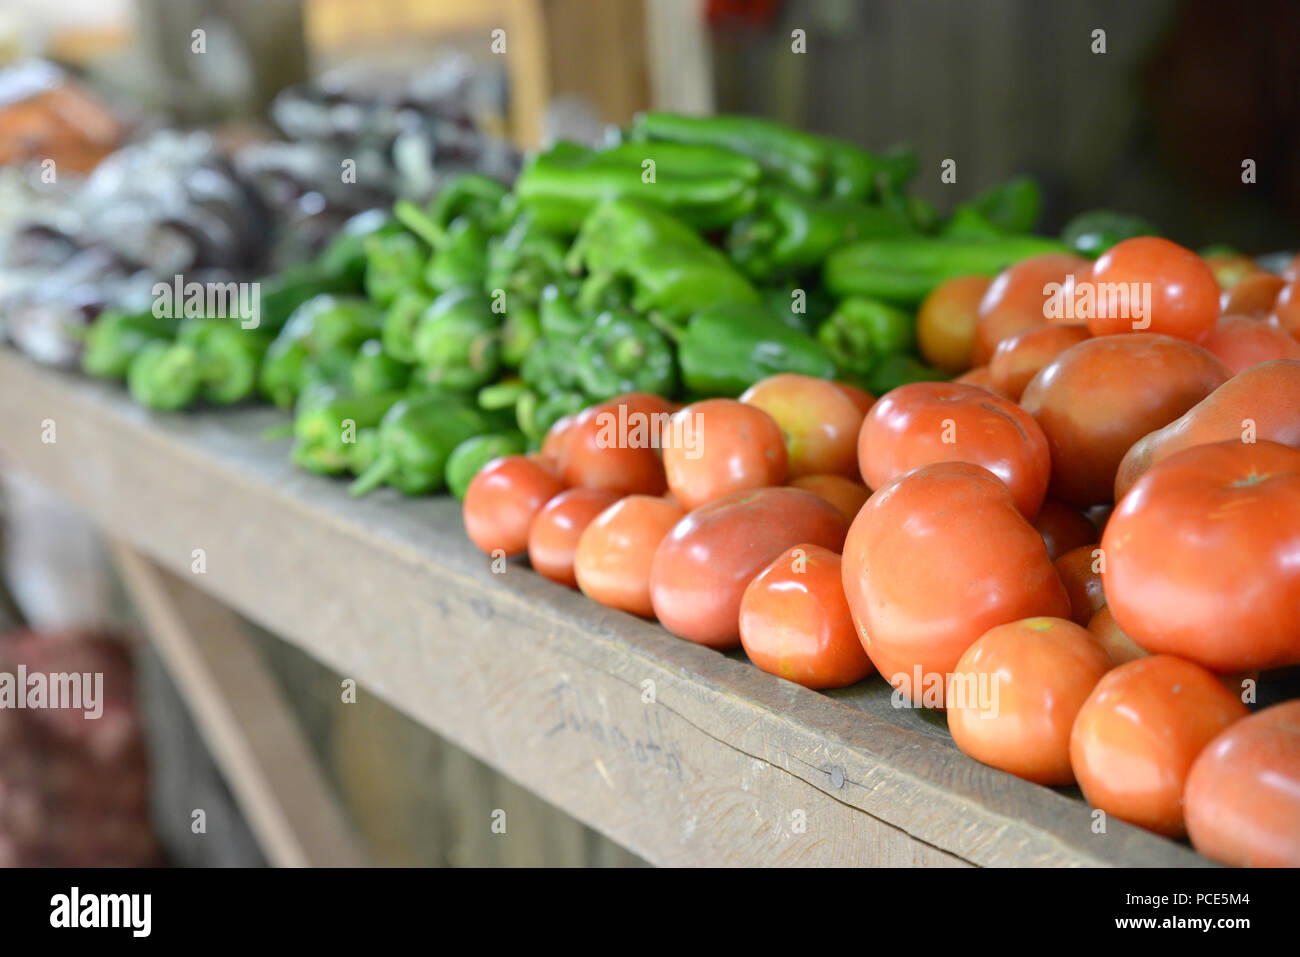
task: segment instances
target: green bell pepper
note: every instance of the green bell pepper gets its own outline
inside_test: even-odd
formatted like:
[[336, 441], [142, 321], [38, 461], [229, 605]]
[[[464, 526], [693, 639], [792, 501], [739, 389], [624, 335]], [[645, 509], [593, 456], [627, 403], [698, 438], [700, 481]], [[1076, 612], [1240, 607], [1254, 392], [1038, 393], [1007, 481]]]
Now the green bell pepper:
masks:
[[366, 429], [376, 428], [390, 408], [403, 397], [400, 393], [384, 393], [375, 395], [336, 397], [306, 405], [296, 412], [293, 425], [294, 444], [291, 451], [291, 460], [304, 469], [320, 474], [338, 474], [350, 470], [357, 454], [355, 448]]
[[268, 335], [256, 328], [243, 329], [238, 323], [223, 319], [185, 319], [179, 327], [177, 342], [194, 348], [199, 358], [202, 378], [202, 399], [218, 404], [231, 404], [249, 398], [257, 389], [259, 368], [271, 341]]
[[842, 372], [858, 377], [867, 375], [882, 357], [909, 353], [915, 346], [915, 324], [911, 315], [886, 303], [859, 297], [851, 297], [842, 301], [831, 315], [818, 329], [817, 337]]
[[364, 342], [350, 363], [348, 371], [348, 384], [351, 392], [356, 395], [365, 395], [405, 390], [411, 377], [411, 364], [400, 361], [387, 353], [381, 341], [373, 339]]
[[487, 463], [499, 457], [521, 454], [526, 450], [526, 438], [522, 433], [515, 431], [482, 434], [470, 437], [457, 445], [448, 458], [445, 467], [446, 484], [457, 500], [463, 500], [470, 482]]
[[950, 374], [926, 365], [914, 356], [902, 354], [885, 355], [874, 365], [862, 380], [862, 384], [868, 391], [877, 396], [883, 395], [893, 389], [906, 384], [923, 381], [945, 381], [950, 378]]
[[590, 399], [601, 401], [624, 393], [639, 392], [668, 396], [673, 394], [676, 386], [676, 365], [672, 346], [667, 338], [650, 322], [634, 314], [610, 311], [598, 316], [591, 328], [578, 340], [573, 356], [578, 384]]
[[1017, 177], [985, 190], [967, 202], [957, 207], [950, 222], [945, 226], [944, 235], [965, 238], [995, 237], [1030, 233], [1036, 224], [1041, 210], [1041, 191], [1037, 183], [1029, 177]]
[[410, 363], [415, 361], [414, 344], [414, 331], [420, 318], [432, 303], [433, 297], [421, 287], [405, 288], [392, 302], [385, 313], [381, 331], [381, 340], [386, 351], [398, 361]]
[[500, 329], [501, 361], [504, 366], [511, 369], [518, 369], [542, 333], [541, 322], [538, 309], [526, 303], [516, 302], [506, 313]]
[[453, 450], [467, 439], [490, 429], [490, 422], [479, 409], [437, 393], [410, 396], [397, 402], [387, 411], [379, 425], [379, 453], [368, 469], [349, 486], [349, 495], [362, 496], [383, 482], [411, 495], [435, 492], [444, 485], [446, 464]]
[[432, 385], [458, 390], [472, 390], [492, 381], [499, 372], [501, 361], [500, 325], [502, 317], [492, 311], [488, 301], [482, 294], [463, 289], [453, 289], [437, 298], [421, 318], [415, 329], [413, 347], [417, 361], [422, 367], [422, 380]]
[[389, 235], [373, 235], [366, 240], [367, 263], [364, 282], [365, 294], [380, 307], [388, 307], [402, 290], [419, 285], [428, 257], [427, 251], [418, 239], [410, 233], [405, 231]]
[[574, 415], [589, 405], [590, 401], [581, 391], [560, 390], [547, 393], [543, 399], [533, 392], [528, 392], [521, 396], [516, 405], [517, 424], [529, 441], [530, 447], [538, 447], [553, 424], [568, 415]]
[[142, 346], [130, 362], [127, 373], [127, 384], [131, 397], [142, 406], [162, 411], [176, 411], [184, 408], [196, 401], [203, 386], [203, 365], [197, 350], [191, 345], [181, 345], [162, 340], [155, 340]]
[[1160, 235], [1157, 230], [1150, 222], [1140, 217], [1102, 209], [1079, 214], [1069, 221], [1062, 231], [1061, 238], [1071, 249], [1080, 254], [1094, 259], [1116, 244], [1131, 237]]
[[131, 313], [115, 310], [104, 310], [89, 327], [81, 356], [81, 369], [93, 377], [123, 380], [135, 355], [146, 345], [153, 342], [170, 340], [176, 335], [177, 321], [169, 317], [156, 317], [150, 311]]
[[463, 286], [484, 288], [488, 272], [488, 246], [490, 234], [475, 222], [465, 219], [458, 219], [446, 230], [446, 244], [436, 248], [423, 273], [423, 282], [432, 290], [439, 293]]

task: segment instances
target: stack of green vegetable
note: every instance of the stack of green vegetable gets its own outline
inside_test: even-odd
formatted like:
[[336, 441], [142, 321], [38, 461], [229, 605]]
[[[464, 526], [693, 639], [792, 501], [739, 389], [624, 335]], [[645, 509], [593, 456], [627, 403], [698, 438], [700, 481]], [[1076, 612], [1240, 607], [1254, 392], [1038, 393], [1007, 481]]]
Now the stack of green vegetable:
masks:
[[148, 406], [172, 411], [200, 401], [225, 404], [257, 394], [295, 413], [293, 461], [318, 473], [354, 473], [356, 494], [384, 482], [414, 495], [449, 487], [459, 495], [480, 466], [494, 456], [536, 447], [555, 420], [603, 399], [634, 390], [681, 398], [738, 395], [753, 382], [780, 371], [842, 379], [879, 393], [911, 380], [943, 377], [915, 357], [913, 310], [929, 290], [950, 276], [995, 272], [1018, 259], [1064, 246], [1027, 235], [1038, 215], [1039, 195], [1031, 180], [1013, 180], [959, 207], [947, 221], [905, 189], [918, 168], [914, 154], [902, 149], [880, 154], [750, 117], [699, 118], [647, 112], [614, 145], [598, 150], [562, 142], [529, 158], [513, 189], [474, 173], [450, 181], [426, 207], [401, 200], [390, 217], [370, 215], [352, 225], [316, 261], [262, 283], [262, 324], [250, 330], [219, 316], [181, 319], [112, 315], [95, 324], [83, 364], [94, 375], [125, 378], [135, 399]]

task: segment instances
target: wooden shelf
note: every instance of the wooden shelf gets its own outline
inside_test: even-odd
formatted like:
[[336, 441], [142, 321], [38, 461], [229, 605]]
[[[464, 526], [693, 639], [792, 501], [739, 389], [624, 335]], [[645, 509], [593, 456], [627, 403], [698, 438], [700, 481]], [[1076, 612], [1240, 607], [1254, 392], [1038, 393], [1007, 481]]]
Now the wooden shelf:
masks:
[[[462, 534], [457, 503], [448, 498], [406, 499], [387, 491], [351, 501], [342, 484], [292, 469], [285, 441], [262, 441], [263, 430], [284, 423], [284, 414], [262, 408], [157, 416], [133, 405], [119, 389], [39, 367], [9, 350], [0, 350], [0, 455], [81, 506], [103, 530], [311, 655], [652, 863], [675, 865], [1058, 865], [1193, 866], [1207, 863], [1188, 848], [1110, 819], [1104, 833], [1094, 833], [1092, 812], [1076, 794], [1039, 787], [978, 764], [956, 751], [940, 718], [891, 706], [888, 687], [879, 678], [826, 696], [766, 675], [738, 655], [726, 656], [675, 638], [658, 626], [599, 606], [514, 564], [499, 575]], [[195, 549], [203, 549], [206, 572], [193, 573]], [[54, 422], [55, 442], [41, 442], [46, 420]], [[490, 828], [493, 808], [484, 807], [482, 827]]]

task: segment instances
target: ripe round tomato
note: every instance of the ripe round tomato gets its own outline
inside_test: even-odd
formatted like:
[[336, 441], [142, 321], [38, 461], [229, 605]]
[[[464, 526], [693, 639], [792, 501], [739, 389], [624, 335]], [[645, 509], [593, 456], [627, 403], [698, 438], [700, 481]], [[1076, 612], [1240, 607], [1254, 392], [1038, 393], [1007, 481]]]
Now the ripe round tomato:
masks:
[[971, 385], [943, 382], [918, 382], [899, 387], [882, 396], [865, 419], [858, 440], [858, 459], [866, 486], [877, 490], [898, 475], [924, 465], [942, 462], [971, 462], [989, 469], [1008, 486], [1023, 514], [1033, 517], [1041, 506], [1050, 475], [1051, 461], [1045, 436], [1032, 418], [1016, 404]]
[[516, 455], [495, 459], [481, 469], [468, 486], [462, 508], [463, 518], [468, 536], [477, 547], [490, 554], [499, 550], [508, 556], [524, 553], [528, 545], [529, 530], [534, 517], [547, 502], [565, 489], [564, 483], [543, 464], [527, 456]]
[[1274, 304], [1271, 321], [1295, 338], [1300, 339], [1300, 279], [1295, 279], [1288, 283], [1278, 294]]
[[743, 491], [709, 503], [688, 513], [659, 544], [653, 559], [649, 589], [655, 616], [675, 635], [722, 651], [739, 645], [738, 615], [743, 592], [755, 575], [786, 549], [802, 542], [840, 551], [848, 523], [836, 508], [810, 492], [786, 487]]
[[835, 382], [834, 385], [851, 400], [861, 413], [865, 416], [875, 402], [875, 397], [861, 388], [850, 383], [840, 382]]
[[1087, 626], [1088, 630], [1108, 654], [1113, 664], [1117, 666], [1139, 658], [1149, 657], [1149, 653], [1140, 647], [1119, 628], [1108, 606], [1103, 605], [1093, 616]]
[[1220, 312], [1224, 314], [1237, 314], [1266, 313], [1272, 310], [1279, 293], [1286, 284], [1286, 280], [1280, 276], [1261, 270], [1257, 270], [1241, 278], [1236, 284], [1222, 292], [1220, 300]]
[[990, 363], [996, 348], [1001, 341], [1029, 330], [1048, 324], [1050, 316], [1061, 304], [1061, 299], [1052, 293], [1058, 287], [1070, 288], [1079, 276], [1086, 276], [1091, 267], [1089, 261], [1078, 256], [1065, 253], [1049, 253], [1025, 260], [1006, 269], [995, 278], [981, 301], [972, 354], [972, 364], [977, 366]]
[[561, 440], [556, 442], [562, 476], [568, 485], [605, 489], [626, 494], [660, 495], [666, 487], [663, 465], [660, 458], [661, 431], [675, 407], [667, 399], [642, 393], [630, 393], [592, 406], [577, 414]]
[[584, 530], [578, 542], [574, 564], [576, 582], [583, 593], [598, 603], [645, 617], [654, 617], [650, 596], [650, 573], [654, 554], [659, 544], [685, 514], [678, 505], [660, 497], [634, 495], [623, 498], [600, 513]]
[[674, 415], [669, 427], [673, 435], [682, 437], [681, 441], [665, 442], [664, 462], [669, 488], [688, 512], [707, 503], [741, 491], [780, 485], [785, 481], [787, 469], [787, 450], [781, 428], [771, 415], [760, 408], [731, 399], [711, 399], [688, 405]]
[[1269, 707], [1234, 724], [1214, 738], [1195, 760], [1189, 773], [1184, 796], [1187, 831], [1196, 851], [1224, 865], [1256, 867], [1300, 867], [1300, 699]]
[[995, 391], [1017, 402], [1027, 385], [1040, 370], [1068, 348], [1088, 338], [1089, 334], [1086, 325], [1055, 323], [1050, 325], [1034, 328], [1000, 341], [989, 364], [989, 376]]
[[990, 367], [986, 365], [973, 368], [952, 380], [952, 382], [977, 386], [997, 395], [1002, 395], [993, 385]]
[[1069, 597], [1071, 606], [1070, 618], [1076, 624], [1086, 628], [1105, 604], [1101, 573], [1100, 548], [1094, 544], [1086, 544], [1065, 553], [1055, 560], [1054, 564]]
[[1240, 373], [1165, 427], [1146, 435], [1134, 444], [1122, 459], [1115, 480], [1115, 499], [1120, 500], [1138, 479], [1154, 464], [1185, 448], [1227, 440], [1245, 441], [1268, 440], [1300, 449], [1300, 419], [1293, 410], [1300, 407], [1300, 360], [1279, 360], [1265, 363]]
[[1021, 404], [1040, 424], [1051, 447], [1052, 477], [1049, 495], [1080, 508], [1111, 501], [1119, 463], [1133, 443], [1181, 415], [1229, 378], [1229, 373], [1222, 363], [1199, 346], [1166, 336], [1136, 333], [1088, 339], [1066, 350], [1037, 374], [1023, 393]]
[[984, 276], [966, 276], [945, 281], [930, 292], [920, 306], [916, 321], [917, 342], [921, 354], [930, 365], [953, 374], [964, 372], [971, 367], [979, 305], [992, 282]]
[[1252, 444], [1230, 441], [1186, 449], [1160, 462], [1139, 480], [1116, 508], [1101, 542], [1106, 561], [1103, 578], [1107, 601], [1119, 626], [1147, 651], [1180, 655], [1222, 674], [1300, 664], [1300, 470], [1300, 451], [1267, 441]]
[[[1160, 237], [1144, 236], [1122, 241], [1103, 254], [1094, 265], [1092, 282], [1100, 303], [1102, 291], [1130, 290], [1129, 307], [1116, 309], [1113, 316], [1110, 309], [1096, 308], [1087, 321], [1093, 336], [1140, 332], [1167, 335], [1194, 342], [1200, 341], [1208, 334], [1219, 314], [1220, 287], [1210, 267], [1192, 251]], [[1150, 290], [1150, 315], [1138, 315], [1137, 303], [1146, 299], [1141, 293], [1148, 283]]]
[[530, 526], [528, 541], [529, 562], [535, 570], [548, 579], [572, 588], [577, 586], [574, 570], [574, 561], [579, 540], [586, 527], [602, 512], [620, 498], [619, 493], [601, 489], [571, 488], [550, 499], [537, 513]]
[[836, 507], [850, 523], [870, 496], [870, 490], [859, 482], [837, 475], [811, 475], [797, 478], [788, 483], [792, 487], [803, 489], [817, 495]]
[[788, 473], [790, 477], [819, 474], [835, 474], [857, 477], [857, 437], [865, 414], [839, 385], [825, 380], [797, 374], [777, 374], [756, 383], [740, 396], [740, 401], [768, 412], [783, 433], [788, 456]]
[[1252, 317], [1240, 315], [1224, 315], [1219, 318], [1210, 333], [1201, 343], [1202, 347], [1220, 359], [1234, 375], [1252, 367], [1274, 359], [1300, 359], [1300, 342], [1276, 325]]
[[556, 420], [548, 430], [541, 447], [540, 452], [542, 456], [555, 463], [559, 467], [566, 457], [565, 452], [577, 415], [565, 415]]
[[1075, 783], [1069, 756], [1070, 733], [1075, 717], [1096, 684], [1111, 667], [1110, 659], [1086, 630], [1061, 618], [1036, 617], [997, 626], [986, 632], [965, 651], [947, 682], [946, 698], [948, 727], [958, 748], [976, 760], [1039, 784], [1055, 786]]
[[1099, 536], [1093, 523], [1080, 511], [1053, 499], [1046, 499], [1032, 522], [1042, 536], [1050, 557], [1053, 561], [1075, 548], [1097, 542]]
[[747, 654], [759, 669], [813, 689], [835, 688], [855, 684], [874, 670], [858, 639], [843, 592], [840, 555], [823, 547], [804, 543], [786, 550], [753, 579], [743, 594], [739, 615], [740, 639]]
[[1249, 709], [1209, 672], [1195, 664], [1172, 656], [1158, 655], [1132, 661], [1114, 668], [1099, 681], [1077, 714], [1070, 740], [1071, 765], [1086, 799], [1096, 808], [1128, 822], [1170, 837], [1183, 836], [1183, 791], [1188, 771], [1201, 749], [1227, 726], [1247, 715]]
[[943, 462], [905, 473], [875, 492], [853, 522], [843, 552], [843, 583], [860, 639], [878, 671], [915, 704], [942, 708], [943, 682], [964, 651], [989, 628], [1018, 619], [1040, 615], [1063, 617], [1069, 614], [1069, 598], [1052, 565], [1040, 535], [1021, 514], [1009, 489], [984, 467], [964, 462]]
[[1251, 257], [1238, 253], [1218, 253], [1205, 257], [1204, 261], [1222, 289], [1230, 290], [1249, 278], [1262, 272]]

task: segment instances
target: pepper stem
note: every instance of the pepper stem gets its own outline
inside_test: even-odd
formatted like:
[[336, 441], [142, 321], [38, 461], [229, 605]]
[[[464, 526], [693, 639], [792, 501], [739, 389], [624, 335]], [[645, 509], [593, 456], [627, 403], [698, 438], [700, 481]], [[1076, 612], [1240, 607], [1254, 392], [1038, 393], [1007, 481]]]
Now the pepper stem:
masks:
[[394, 206], [394, 216], [408, 229], [426, 242], [436, 251], [442, 250], [448, 243], [447, 233], [438, 224], [414, 203], [409, 200], [399, 200]]
[[397, 466], [397, 459], [390, 454], [382, 454], [349, 486], [348, 494], [353, 497], [359, 497], [365, 495], [384, 482]]

